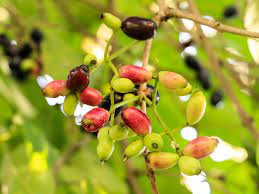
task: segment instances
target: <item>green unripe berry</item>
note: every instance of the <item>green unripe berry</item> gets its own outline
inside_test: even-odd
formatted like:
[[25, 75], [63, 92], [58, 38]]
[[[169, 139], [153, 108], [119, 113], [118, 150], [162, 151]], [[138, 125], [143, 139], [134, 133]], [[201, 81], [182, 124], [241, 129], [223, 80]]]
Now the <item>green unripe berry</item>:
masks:
[[90, 53], [87, 53], [84, 59], [84, 64], [88, 67], [92, 67], [96, 65], [97, 64], [97, 60], [96, 56]]
[[66, 115], [71, 116], [73, 115], [75, 110], [78, 103], [78, 100], [76, 95], [74, 94], [70, 94], [66, 96], [63, 106], [63, 110]]
[[114, 148], [114, 142], [109, 138], [101, 138], [99, 141], [99, 143], [97, 147], [97, 154], [101, 162], [108, 160], [111, 155], [112, 155]]
[[188, 95], [192, 92], [192, 88], [191, 84], [188, 83], [186, 87], [184, 88], [172, 90], [172, 92], [178, 96], [184, 96]]
[[200, 174], [201, 170], [201, 168], [200, 161], [195, 158], [187, 156], [181, 156], [178, 162], [178, 163], [180, 170], [180, 171], [189, 176], [191, 176]]
[[121, 27], [121, 23], [122, 23], [120, 19], [120, 18], [117, 17], [109, 13], [106, 12], [101, 14], [101, 18], [103, 21], [103, 23], [113, 30], [116, 30], [120, 28]]
[[146, 147], [144, 144], [142, 139], [139, 139], [135, 141], [128, 145], [124, 151], [124, 160], [125, 160], [137, 157], [138, 156], [143, 153]]
[[21, 69], [25, 71], [32, 70], [35, 66], [36, 65], [34, 60], [30, 59], [27, 59], [23, 60], [21, 65]]
[[[135, 97], [136, 96], [132, 93], [128, 93], [123, 96], [123, 101], [125, 101]], [[135, 102], [130, 102], [132, 103], [128, 103], [127, 106], [135, 106]]]
[[144, 143], [150, 151], [157, 151], [161, 150], [162, 146], [163, 148], [164, 143], [162, 138], [160, 134], [154, 133], [150, 133], [152, 134], [147, 134], [144, 138]]
[[122, 93], [126, 93], [134, 91], [134, 87], [135, 87], [134, 83], [130, 80], [126, 78], [120, 78], [116, 79], [112, 80], [112, 81], [111, 85], [113, 89], [117, 92]]
[[109, 137], [109, 132], [110, 128], [108, 127], [104, 127], [100, 129], [97, 136], [97, 139], [100, 140], [100, 139]]
[[110, 128], [109, 133], [110, 138], [115, 141], [118, 141], [126, 138], [129, 132], [128, 128], [125, 126], [118, 125], [114, 125], [114, 126]]

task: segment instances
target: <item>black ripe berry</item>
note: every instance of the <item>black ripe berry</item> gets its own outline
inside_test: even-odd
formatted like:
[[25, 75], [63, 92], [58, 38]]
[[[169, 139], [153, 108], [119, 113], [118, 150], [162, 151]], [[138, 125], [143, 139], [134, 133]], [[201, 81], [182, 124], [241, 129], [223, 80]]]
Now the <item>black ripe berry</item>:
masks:
[[18, 55], [23, 59], [27, 58], [31, 55], [32, 51], [32, 48], [30, 44], [28, 43], [24, 43], [26, 44], [22, 45], [18, 52]]
[[231, 6], [226, 7], [223, 13], [224, 18], [229, 19], [227, 18], [232, 18], [238, 15], [238, 11], [236, 6], [234, 5], [229, 5]]
[[27, 77], [29, 75], [29, 71], [23, 71], [21, 68], [21, 58], [17, 56], [13, 58], [12, 58], [9, 63], [9, 67], [11, 71], [13, 77], [18, 80], [20, 81], [24, 81]]
[[4, 48], [10, 46], [10, 44], [11, 44], [9, 39], [6, 34], [2, 34], [4, 33], [0, 34], [0, 45], [4, 47]]
[[210, 99], [211, 105], [215, 106], [220, 102], [221, 102], [223, 98], [223, 94], [222, 91], [218, 90], [216, 92], [215, 90], [212, 94]]
[[[108, 111], [110, 110], [111, 104], [110, 99], [110, 95], [108, 95], [104, 97], [102, 102], [99, 107], [106, 109]], [[122, 94], [115, 92], [114, 95], [114, 99], [115, 103], [118, 103], [122, 101], [123, 99], [123, 94]], [[115, 111], [115, 115], [116, 117], [119, 113], [120, 115], [120, 113], [122, 109], [122, 107], [120, 107], [116, 109]]]
[[30, 36], [32, 40], [35, 44], [40, 44], [42, 42], [43, 38], [43, 33], [38, 29], [36, 28], [32, 30]]
[[201, 71], [202, 67], [200, 63], [197, 59], [196, 57], [190, 55], [186, 55], [184, 58], [184, 61], [187, 66], [191, 69], [192, 69], [197, 72]]
[[134, 39], [141, 40], [146, 40], [152, 38], [155, 34], [157, 27], [156, 23], [152, 20], [138, 17], [127, 17], [122, 23], [121, 28], [124, 33], [128, 36]]
[[89, 84], [89, 70], [87, 66], [86, 65], [83, 65], [76, 67], [71, 70], [68, 76], [67, 81], [67, 86], [70, 90], [75, 92], [80, 91], [86, 88]]
[[198, 73], [197, 78], [200, 82], [202, 86], [205, 90], [207, 90], [211, 88], [211, 85], [209, 73], [207, 69], [201, 69]]

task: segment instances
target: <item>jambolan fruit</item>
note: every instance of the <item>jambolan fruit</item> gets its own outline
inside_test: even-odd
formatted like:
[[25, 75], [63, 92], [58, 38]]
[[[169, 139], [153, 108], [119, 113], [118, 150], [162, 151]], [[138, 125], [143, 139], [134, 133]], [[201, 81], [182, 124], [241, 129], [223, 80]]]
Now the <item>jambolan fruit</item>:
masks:
[[83, 65], [76, 67], [72, 69], [69, 73], [67, 80], [67, 86], [70, 90], [75, 92], [80, 91], [86, 88], [89, 84], [89, 70], [87, 66], [86, 65]]
[[95, 132], [99, 130], [101, 128], [108, 122], [109, 118], [109, 112], [106, 110], [102, 108], [95, 108], [85, 114], [81, 122], [84, 129], [88, 132]]
[[218, 140], [217, 139], [212, 137], [202, 136], [203, 137], [199, 137], [191, 141], [187, 144], [183, 150], [183, 155], [188, 156], [195, 157], [193, 158], [199, 159], [203, 158], [209, 155], [214, 151], [218, 144]]
[[164, 71], [160, 71], [158, 75], [159, 79], [159, 81], [166, 89], [171, 90], [182, 89], [186, 87], [188, 83], [188, 81], [181, 75], [174, 72]]
[[138, 109], [134, 107], [130, 107], [123, 109], [123, 110], [121, 115], [124, 122], [127, 126], [137, 134], [140, 135], [145, 135], [150, 133], [151, 131], [151, 125], [150, 121], [145, 113]]
[[148, 154], [147, 158], [149, 162], [150, 167], [154, 169], [167, 169], [172, 167], [177, 164], [179, 157], [179, 155], [175, 153], [167, 152], [153, 152]]
[[55, 80], [51, 82], [45, 86], [42, 90], [44, 96], [52, 98], [55, 98], [59, 96], [65, 96], [70, 93], [70, 91], [67, 87], [66, 85], [66, 81], [64, 80]]
[[200, 174], [201, 170], [201, 168], [200, 161], [195, 158], [188, 156], [181, 156], [178, 162], [178, 165], [180, 169], [180, 171], [189, 176], [197, 175]]
[[97, 90], [93, 88], [89, 87], [86, 88], [80, 92], [79, 97], [80, 101], [85, 104], [92, 106], [96, 106], [100, 105], [103, 99], [102, 95], [101, 95], [100, 91]]
[[126, 78], [130, 79], [133, 83], [138, 85], [141, 84], [142, 84], [152, 79], [152, 72], [149, 71], [143, 67], [136, 66], [132, 65], [125, 65], [127, 66], [123, 66], [119, 69], [119, 73], [120, 77], [125, 78]]
[[143, 153], [146, 147], [144, 144], [142, 139], [137, 139], [139, 140], [136, 140], [128, 145], [124, 151], [124, 160], [131, 159], [136, 157]]
[[198, 90], [197, 90], [192, 93], [187, 105], [186, 112], [186, 118], [189, 125], [194, 125], [199, 122], [202, 118], [205, 112], [206, 108], [206, 100], [205, 96], [204, 96], [202, 91]]

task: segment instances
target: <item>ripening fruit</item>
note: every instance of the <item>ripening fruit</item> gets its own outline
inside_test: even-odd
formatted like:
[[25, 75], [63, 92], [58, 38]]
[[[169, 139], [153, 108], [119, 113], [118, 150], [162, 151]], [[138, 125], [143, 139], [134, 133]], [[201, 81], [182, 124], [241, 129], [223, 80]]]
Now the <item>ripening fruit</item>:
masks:
[[65, 96], [70, 93], [70, 91], [67, 87], [67, 84], [65, 80], [55, 80], [51, 82], [46, 86], [42, 89], [43, 95], [47, 97], [54, 98], [55, 98], [59, 96]]
[[150, 151], [157, 151], [161, 150], [162, 146], [163, 148], [164, 143], [162, 138], [160, 134], [154, 133], [150, 133], [152, 134], [147, 134], [144, 138], [144, 143]]
[[123, 109], [123, 110], [121, 115], [124, 122], [129, 128], [139, 135], [145, 135], [151, 132], [151, 125], [150, 121], [145, 113], [138, 109], [134, 107], [130, 107]]
[[128, 136], [129, 131], [127, 127], [123, 124], [124, 125], [115, 125], [111, 127], [109, 131], [109, 135], [112, 140], [117, 141], [124, 139]]
[[107, 138], [102, 138], [101, 140], [100, 138], [97, 148], [97, 154], [99, 158], [100, 161], [102, 162], [107, 161], [112, 154], [114, 150], [114, 143], [111, 139]]
[[138, 84], [142, 84], [152, 79], [153, 73], [149, 71], [143, 67], [136, 66], [132, 65], [125, 65], [127, 66], [123, 66], [119, 69], [119, 73], [120, 77], [124, 78], [128, 78], [129, 79], [134, 83], [140, 85]]
[[[135, 97], [137, 97], [132, 93], [128, 93], [123, 96], [123, 101], [129, 100]], [[127, 104], [128, 107], [133, 106], [135, 106], [135, 101], [133, 102], [131, 102]]]
[[82, 125], [87, 132], [95, 132], [99, 130], [101, 128], [108, 122], [109, 118], [109, 112], [107, 110], [97, 107], [99, 108], [95, 108], [88, 112], [84, 115], [82, 121], [81, 120]]
[[177, 164], [179, 157], [179, 155], [175, 153], [167, 152], [153, 152], [148, 154], [147, 158], [149, 162], [150, 167], [154, 169], [167, 169], [172, 167]]
[[182, 156], [179, 158], [178, 165], [180, 169], [180, 171], [189, 176], [197, 175], [200, 174], [201, 170], [201, 168], [200, 161], [195, 158], [187, 156]]
[[144, 144], [142, 139], [137, 139], [139, 140], [136, 140], [128, 145], [124, 151], [124, 160], [125, 160], [137, 157], [138, 156], [143, 153], [146, 147]]
[[101, 19], [102, 19], [104, 24], [108, 26], [110, 28], [114, 30], [116, 30], [120, 28], [121, 27], [121, 23], [122, 23], [120, 19], [121, 18], [119, 18], [115, 16], [110, 13], [104, 12], [106, 13], [102, 13], [101, 15]]
[[79, 97], [80, 101], [85, 104], [92, 106], [96, 106], [100, 105], [103, 99], [103, 98], [100, 92], [97, 90], [93, 88], [89, 87], [86, 88], [80, 92]]
[[183, 150], [183, 155], [188, 156], [195, 157], [193, 158], [200, 159], [209, 155], [214, 151], [218, 144], [218, 140], [215, 138], [203, 136], [204, 137], [199, 137], [191, 141], [187, 144]]
[[[105, 109], [109, 111], [111, 106], [110, 94], [109, 96], [109, 94], [105, 96], [102, 102], [99, 106], [100, 107]], [[115, 92], [114, 93], [114, 99], [115, 103], [118, 103], [122, 101], [123, 97], [123, 95], [119, 93]], [[120, 108], [116, 108], [115, 113], [115, 118], [119, 113], [120, 115], [120, 113], [122, 109], [122, 107], [118, 107]]]
[[181, 89], [186, 87], [188, 83], [188, 81], [181, 75], [174, 72], [164, 71], [160, 71], [158, 75], [159, 79], [159, 81], [161, 84], [162, 85], [169, 90]]
[[84, 59], [84, 64], [88, 67], [90, 68], [91, 67], [95, 66], [97, 64], [97, 60], [96, 56], [90, 53], [87, 53]]
[[146, 40], [152, 38], [155, 34], [157, 27], [156, 23], [152, 20], [138, 17], [129, 17], [122, 21], [121, 30], [128, 36], [134, 39], [141, 40]]
[[111, 85], [113, 89], [117, 92], [122, 93], [126, 93], [134, 91], [134, 87], [135, 87], [134, 83], [129, 79], [125, 78], [117, 78], [119, 79], [112, 80], [112, 81]]
[[101, 128], [98, 132], [97, 139], [100, 140], [100, 139], [109, 137], [109, 132], [110, 128], [108, 127], [105, 127]]
[[172, 90], [172, 92], [176, 94], [178, 96], [184, 96], [188, 95], [192, 92], [192, 88], [191, 84], [188, 83], [186, 87], [184, 88]]
[[198, 90], [195, 90], [191, 95], [191, 96], [188, 102], [186, 110], [186, 118], [189, 125], [193, 125], [199, 122], [202, 118], [205, 112], [206, 108], [206, 99], [202, 91]]
[[89, 70], [87, 66], [86, 65], [83, 65], [76, 67], [71, 70], [68, 76], [67, 81], [67, 87], [71, 90], [75, 92], [80, 91], [86, 88], [89, 84]]
[[75, 110], [78, 103], [78, 100], [76, 95], [71, 93], [72, 94], [67, 95], [65, 98], [65, 100], [63, 106], [63, 110], [66, 115], [71, 116], [73, 115]]

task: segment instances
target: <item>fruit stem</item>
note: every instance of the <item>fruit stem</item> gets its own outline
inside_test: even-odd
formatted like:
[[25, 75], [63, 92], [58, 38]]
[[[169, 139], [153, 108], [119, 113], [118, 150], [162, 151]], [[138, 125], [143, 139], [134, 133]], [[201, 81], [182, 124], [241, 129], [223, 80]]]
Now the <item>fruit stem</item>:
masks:
[[144, 98], [144, 99], [149, 106], [152, 106], [153, 103], [152, 102], [146, 95], [142, 95], [144, 96], [140, 96], [143, 98]]
[[111, 105], [110, 110], [111, 114], [110, 115], [110, 126], [111, 128], [114, 124], [114, 118], [115, 112], [113, 111], [111, 112], [112, 109], [114, 105], [114, 92], [112, 88], [110, 90], [110, 101]]
[[114, 112], [115, 109], [125, 105], [132, 102], [137, 101], [141, 98], [140, 97], [139, 95], [134, 97], [133, 97], [127, 100], [121, 102], [113, 105], [114, 106], [111, 106], [110, 112]]
[[125, 52], [129, 49], [136, 44], [140, 42], [141, 41], [135, 40], [133, 41], [127, 45], [121, 48], [112, 54], [108, 59], [110, 61], [111, 61], [116, 58], [123, 54]]

